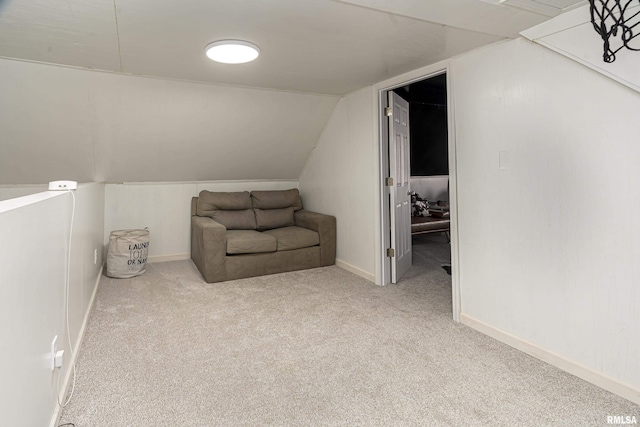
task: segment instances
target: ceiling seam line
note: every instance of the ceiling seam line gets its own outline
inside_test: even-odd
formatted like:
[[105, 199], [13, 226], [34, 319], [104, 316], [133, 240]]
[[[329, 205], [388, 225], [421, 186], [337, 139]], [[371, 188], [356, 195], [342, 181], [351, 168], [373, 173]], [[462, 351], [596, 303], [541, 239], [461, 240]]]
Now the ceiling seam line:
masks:
[[116, 29], [116, 33], [118, 46], [119, 68], [119, 72], [123, 72], [122, 60], [121, 47], [120, 41], [119, 26], [118, 20], [116, 0], [113, 0], [114, 10], [115, 23]]
[[489, 32], [466, 28], [454, 25], [447, 24], [435, 21], [431, 21], [427, 19], [402, 13], [389, 11], [384, 9], [352, 3], [344, 0], [330, 0], [332, 1], [356, 7], [367, 9], [373, 11], [379, 12], [414, 20], [455, 29], [460, 30], [472, 32], [479, 34], [492, 36], [497, 37], [504, 39], [516, 39], [513, 37]]

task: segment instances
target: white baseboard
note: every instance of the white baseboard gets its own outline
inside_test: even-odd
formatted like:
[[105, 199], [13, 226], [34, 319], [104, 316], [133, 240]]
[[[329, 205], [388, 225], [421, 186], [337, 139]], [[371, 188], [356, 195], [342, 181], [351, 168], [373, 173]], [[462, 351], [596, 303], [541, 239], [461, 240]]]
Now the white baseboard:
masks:
[[[62, 387], [63, 392], [62, 395], [62, 399], [66, 398], [66, 396], [73, 371], [73, 365], [76, 364], [80, 348], [83, 341], [88, 323], [89, 317], [94, 305], [100, 280], [102, 276], [105, 264], [103, 264], [98, 273], [91, 298], [85, 313], [78, 337], [74, 345], [73, 357], [66, 372]], [[57, 403], [49, 427], [56, 427], [59, 423], [62, 409]], [[61, 393], [59, 389], [57, 393]]]
[[640, 404], [640, 389], [612, 377], [534, 344], [516, 336], [475, 319], [461, 312], [460, 317], [461, 323], [470, 327], [501, 342], [517, 349], [534, 357], [559, 368], [586, 381], [622, 397], [636, 404]]
[[339, 267], [368, 280], [375, 283], [375, 275], [367, 272], [361, 269], [343, 261], [336, 258], [335, 264]]
[[149, 256], [147, 261], [150, 263], [164, 262], [173, 261], [183, 260], [187, 260], [191, 258], [191, 254], [189, 253], [183, 253], [181, 254], [161, 255], [153, 256]]

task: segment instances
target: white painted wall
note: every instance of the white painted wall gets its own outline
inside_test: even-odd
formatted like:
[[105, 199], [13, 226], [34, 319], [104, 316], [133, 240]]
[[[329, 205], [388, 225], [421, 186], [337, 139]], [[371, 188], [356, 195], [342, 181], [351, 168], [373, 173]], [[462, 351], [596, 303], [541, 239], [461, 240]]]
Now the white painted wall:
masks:
[[[197, 182], [187, 183], [148, 183], [126, 184], [107, 184], [105, 196], [105, 219], [104, 238], [105, 250], [107, 250], [110, 232], [116, 230], [149, 227], [150, 233], [149, 258], [151, 262], [190, 258], [190, 243], [191, 199], [199, 194], [201, 190], [216, 191], [284, 190], [299, 187], [296, 180], [248, 181]], [[302, 193], [303, 204], [307, 209], [307, 201], [304, 193]]]
[[136, 182], [180, 181], [297, 179], [339, 97], [174, 81], [61, 67], [57, 66], [0, 59], [0, 127], [3, 133], [0, 145], [0, 184], [21, 184], [44, 183], [58, 179], [68, 179], [77, 181]]
[[337, 264], [373, 281], [375, 277], [374, 262], [376, 248], [374, 242], [375, 227], [374, 223], [376, 170], [376, 148], [373, 142], [373, 109], [371, 88], [367, 87], [342, 98], [335, 109], [299, 179], [299, 189], [305, 197], [305, 208], [337, 217]]
[[41, 185], [12, 185], [0, 186], [0, 201], [20, 197], [45, 191], [48, 189], [48, 185], [45, 184]]
[[[57, 393], [62, 390], [70, 372], [71, 361], [64, 320], [64, 305], [67, 253], [72, 203], [69, 193], [46, 192], [0, 202], [0, 323], [3, 327], [0, 342], [0, 397], [3, 420], [8, 425], [41, 426], [53, 425], [57, 414]], [[93, 264], [94, 248], [101, 259], [104, 210], [104, 184], [80, 184], [75, 193], [77, 200], [71, 249], [71, 266], [69, 299], [71, 336], [74, 348], [78, 346], [100, 273], [101, 263]], [[65, 349], [65, 363], [63, 368], [54, 372], [50, 370], [50, 347], [54, 335], [58, 335], [58, 349]], [[61, 389], [57, 389], [58, 375]]]
[[412, 176], [410, 179], [410, 185], [411, 191], [416, 192], [420, 197], [425, 198], [431, 202], [437, 202], [438, 200], [447, 201], [449, 200], [448, 188], [449, 182], [449, 175], [444, 176], [432, 176], [416, 177]]
[[526, 40], [520, 39], [482, 49], [452, 60], [457, 150], [457, 176], [461, 298], [463, 321], [477, 321], [487, 326], [594, 372], [629, 386], [626, 397], [640, 403], [640, 309], [640, 262], [640, 168], [639, 119], [640, 94], [566, 58]]
[[[584, 6], [558, 16], [522, 32], [523, 36], [555, 51], [640, 92], [640, 55], [629, 49], [623, 48], [615, 54], [616, 60], [611, 63], [604, 62], [603, 57], [604, 50], [602, 39], [594, 29], [590, 16], [590, 5]], [[616, 36], [609, 38], [612, 50], [616, 50], [622, 46], [622, 38], [625, 31], [618, 31]], [[640, 13], [640, 4], [628, 2], [626, 17], [631, 17], [635, 14]], [[627, 25], [632, 26], [636, 25], [640, 22], [640, 18], [636, 17], [628, 21]], [[632, 42], [631, 46], [637, 49], [637, 42]], [[613, 19], [608, 19], [606, 25], [610, 26]], [[596, 2], [596, 7], [601, 8], [600, 2]]]

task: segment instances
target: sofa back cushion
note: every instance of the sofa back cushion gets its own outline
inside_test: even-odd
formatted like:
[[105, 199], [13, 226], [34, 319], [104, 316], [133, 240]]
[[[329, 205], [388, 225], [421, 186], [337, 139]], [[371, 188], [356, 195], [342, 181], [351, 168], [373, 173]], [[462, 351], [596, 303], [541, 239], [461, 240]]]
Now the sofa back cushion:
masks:
[[257, 226], [256, 223], [256, 218], [252, 209], [245, 210], [217, 210], [209, 216], [214, 220], [225, 226], [229, 230], [255, 230]]
[[280, 209], [292, 207], [295, 212], [303, 208], [298, 189], [293, 189], [285, 190], [263, 191], [252, 191], [251, 194], [252, 207], [255, 209], [269, 210], [270, 209]]
[[252, 209], [250, 193], [248, 192], [212, 192], [204, 190], [199, 193], [199, 197], [197, 203], [197, 216], [209, 216], [214, 212], [220, 210], [243, 210]]
[[295, 225], [294, 214], [294, 207], [286, 207], [288, 208], [276, 209], [269, 209], [265, 210], [261, 209], [254, 209], [256, 222], [258, 231], [268, 230], [282, 227], [286, 227]]
[[228, 230], [256, 230], [256, 221], [254, 213], [251, 207], [251, 198], [249, 192], [211, 192], [204, 190], [200, 192], [197, 202], [196, 212], [198, 216], [207, 216], [224, 225]]

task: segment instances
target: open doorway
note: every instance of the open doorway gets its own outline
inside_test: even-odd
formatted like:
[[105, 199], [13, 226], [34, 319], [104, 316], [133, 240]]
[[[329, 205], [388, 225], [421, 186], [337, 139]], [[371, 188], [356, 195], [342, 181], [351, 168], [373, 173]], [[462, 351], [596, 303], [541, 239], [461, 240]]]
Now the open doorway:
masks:
[[[405, 240], [403, 235], [408, 235], [411, 242], [411, 268], [429, 268], [443, 269], [447, 274], [451, 274], [449, 163], [450, 140], [449, 135], [449, 121], [450, 111], [447, 100], [447, 76], [444, 72], [383, 90], [380, 97], [382, 109], [381, 126], [381, 150], [388, 155], [382, 157], [382, 172], [391, 179], [385, 179], [385, 204], [382, 218], [388, 217], [390, 250], [389, 254], [390, 283], [400, 282], [406, 271], [396, 258], [399, 244]], [[409, 110], [408, 131], [410, 138], [407, 161], [410, 165], [410, 179], [409, 192], [411, 196], [410, 218], [398, 218], [407, 212], [399, 210], [407, 189], [403, 187], [404, 161], [398, 161], [398, 155], [406, 149], [400, 145], [402, 131], [396, 129], [404, 123], [404, 118], [392, 117], [399, 112], [403, 114], [405, 105]]]
[[412, 209], [411, 216], [412, 265], [420, 264], [434, 268], [444, 268], [447, 273], [451, 273], [449, 190], [448, 126], [446, 72], [432, 77], [393, 89], [393, 91], [409, 103], [410, 143], [410, 182]]

